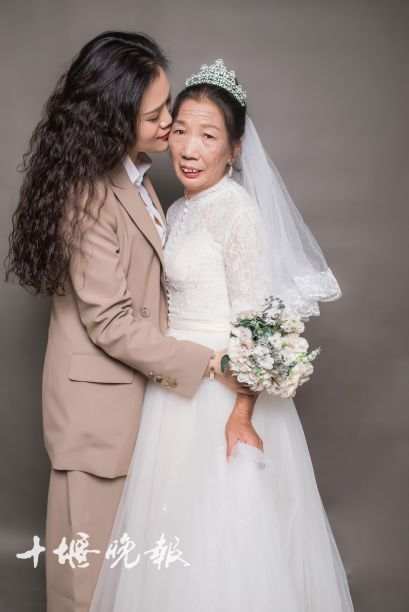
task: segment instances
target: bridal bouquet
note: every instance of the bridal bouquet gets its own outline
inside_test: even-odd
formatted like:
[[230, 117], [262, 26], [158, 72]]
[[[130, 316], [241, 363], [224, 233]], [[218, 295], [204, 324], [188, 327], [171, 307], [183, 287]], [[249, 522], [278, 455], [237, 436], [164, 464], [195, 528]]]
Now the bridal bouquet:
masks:
[[320, 347], [312, 351], [308, 351], [309, 345], [306, 339], [300, 335], [306, 329], [299, 315], [287, 309], [283, 301], [277, 297], [271, 296], [266, 299], [262, 310], [242, 312], [233, 319], [229, 342], [227, 359], [229, 368], [237, 377], [238, 381], [245, 383], [254, 391], [261, 391], [265, 390], [270, 394], [275, 394], [283, 398], [294, 397], [298, 387], [308, 381], [314, 369], [311, 362], [315, 359], [320, 352]]

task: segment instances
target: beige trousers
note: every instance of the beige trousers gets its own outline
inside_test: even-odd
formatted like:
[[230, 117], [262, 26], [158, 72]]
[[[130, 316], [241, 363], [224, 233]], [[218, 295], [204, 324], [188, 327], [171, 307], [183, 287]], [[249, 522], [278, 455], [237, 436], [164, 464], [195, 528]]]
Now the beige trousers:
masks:
[[[46, 576], [47, 612], [88, 612], [98, 575], [110, 537], [116, 510], [119, 503], [126, 476], [109, 479], [80, 471], [52, 470], [49, 483], [45, 539], [46, 553], [45, 561]], [[100, 554], [89, 552], [92, 550], [99, 550]], [[89, 545], [81, 546], [87, 539]], [[87, 567], [78, 566], [89, 563]], [[59, 548], [59, 553], [53, 552]]]

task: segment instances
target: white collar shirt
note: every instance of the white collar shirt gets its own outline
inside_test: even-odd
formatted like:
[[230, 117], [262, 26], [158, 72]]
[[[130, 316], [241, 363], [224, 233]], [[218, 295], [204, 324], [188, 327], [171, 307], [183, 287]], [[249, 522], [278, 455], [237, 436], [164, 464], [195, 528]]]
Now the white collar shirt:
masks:
[[166, 232], [166, 227], [157, 209], [153, 203], [149, 193], [143, 184], [143, 179], [145, 174], [152, 164], [152, 163], [146, 155], [146, 161], [142, 161], [135, 164], [129, 155], [126, 155], [122, 162], [130, 180], [138, 190], [156, 229], [162, 242], [162, 247], [165, 244], [167, 231]]

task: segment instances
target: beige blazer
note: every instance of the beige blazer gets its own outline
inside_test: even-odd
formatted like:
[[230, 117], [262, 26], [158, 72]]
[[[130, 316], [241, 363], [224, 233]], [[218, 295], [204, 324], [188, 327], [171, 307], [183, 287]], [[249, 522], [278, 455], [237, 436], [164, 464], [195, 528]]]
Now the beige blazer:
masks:
[[[71, 256], [65, 296], [53, 296], [42, 382], [42, 397], [44, 442], [53, 468], [84, 471], [110, 478], [127, 474], [138, 430], [146, 383], [149, 379], [184, 397], [192, 397], [197, 390], [212, 352], [211, 348], [163, 335], [167, 327], [167, 308], [163, 251], [158, 233], [137, 189], [130, 181], [121, 163], [110, 174], [111, 184], [97, 222], [86, 228], [80, 249], [75, 244]], [[164, 220], [164, 213], [147, 176], [144, 183]]]

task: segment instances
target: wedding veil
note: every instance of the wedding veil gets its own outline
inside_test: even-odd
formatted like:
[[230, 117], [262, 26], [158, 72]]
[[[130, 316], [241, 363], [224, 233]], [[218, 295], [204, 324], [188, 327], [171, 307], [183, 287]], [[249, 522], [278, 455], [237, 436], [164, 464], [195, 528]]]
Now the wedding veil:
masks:
[[320, 247], [291, 198], [276, 167], [265, 151], [252, 120], [247, 113], [245, 129], [241, 150], [241, 170], [234, 176], [256, 201], [261, 214], [268, 247], [267, 259], [272, 281], [273, 294], [283, 299], [287, 306], [294, 310], [305, 320], [312, 316], [318, 316], [320, 312], [318, 302], [337, 300], [342, 294], [338, 283], [327, 263]]

